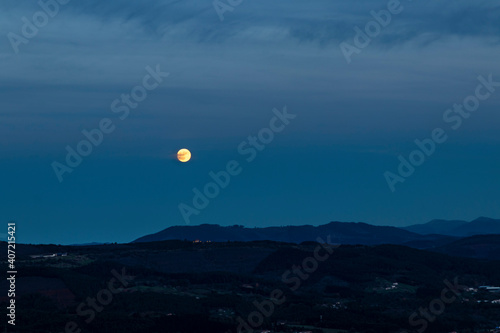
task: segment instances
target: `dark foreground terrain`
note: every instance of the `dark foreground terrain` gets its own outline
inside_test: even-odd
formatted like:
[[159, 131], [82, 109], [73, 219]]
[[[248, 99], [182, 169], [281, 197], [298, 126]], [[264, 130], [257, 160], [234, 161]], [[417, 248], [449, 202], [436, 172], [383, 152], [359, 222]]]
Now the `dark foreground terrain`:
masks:
[[[500, 323], [500, 294], [483, 286], [500, 286], [500, 262], [450, 256], [397, 245], [358, 246], [351, 245], [338, 246], [308, 242], [300, 245], [274, 242], [222, 242], [163, 241], [159, 242], [85, 246], [17, 245], [16, 325], [7, 327], [7, 332], [173, 332], [236, 332], [239, 328], [241, 332], [334, 332], [492, 332]], [[2, 308], [7, 308], [7, 294], [3, 293], [0, 299]], [[4, 279], [3, 291], [10, 287]]]

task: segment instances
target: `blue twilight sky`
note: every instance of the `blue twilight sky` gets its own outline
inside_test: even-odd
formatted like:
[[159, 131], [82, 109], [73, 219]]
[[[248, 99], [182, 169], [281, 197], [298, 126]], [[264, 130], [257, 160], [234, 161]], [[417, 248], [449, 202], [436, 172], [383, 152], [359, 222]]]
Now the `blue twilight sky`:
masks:
[[[332, 221], [362, 221], [374, 224], [402, 226], [438, 218], [470, 220], [482, 216], [500, 218], [500, 86], [454, 131], [443, 119], [443, 113], [476, 92], [479, 74], [500, 83], [500, 6], [497, 1], [437, 0], [402, 1], [390, 23], [347, 63], [339, 45], [344, 41], [354, 46], [355, 26], [363, 28], [373, 19], [369, 12], [387, 9], [388, 0], [311, 0], [244, 0], [220, 19], [211, 0], [196, 1], [152, 0], [148, 1], [106, 0], [70, 1], [45, 21], [38, 1], [3, 0], [0, 5], [0, 221], [17, 220], [17, 241], [31, 243], [126, 242], [173, 225], [186, 225], [178, 207], [182, 203], [192, 205], [194, 187], [201, 189], [210, 179], [209, 173], [224, 169], [228, 161], [239, 160], [242, 170], [199, 214], [190, 216], [191, 225], [206, 223], [254, 226], [322, 224]], [[397, 183], [393, 193], [383, 175], [387, 171], [397, 174], [399, 154], [407, 158], [416, 147], [414, 140], [429, 138], [434, 128], [443, 128], [449, 138], [403, 183]], [[96, 129], [103, 118], [109, 118], [116, 128], [70, 173], [65, 173], [60, 184], [51, 163], [65, 163], [67, 145], [74, 149], [84, 137], [82, 131]], [[274, 110], [285, 108], [296, 117], [250, 163], [237, 151], [240, 143], [269, 125]], [[149, 66], [171, 74], [122, 120], [111, 108], [113, 101], [143, 82]], [[194, 158], [184, 165], [174, 159], [178, 148], [190, 148]], [[33, 23], [34, 16], [40, 26], [35, 37], [29, 28], [22, 17]]]

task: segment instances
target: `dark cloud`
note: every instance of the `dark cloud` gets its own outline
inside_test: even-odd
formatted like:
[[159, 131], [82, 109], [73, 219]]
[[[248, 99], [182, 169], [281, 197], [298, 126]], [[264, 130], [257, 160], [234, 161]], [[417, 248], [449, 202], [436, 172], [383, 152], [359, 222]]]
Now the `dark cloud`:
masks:
[[[279, 0], [268, 4], [261, 1], [245, 1], [231, 12], [225, 12], [225, 22], [219, 21], [211, 2], [194, 2], [163, 0], [153, 0], [146, 3], [123, 0], [103, 1], [90, 0], [83, 2], [73, 1], [61, 9], [62, 15], [76, 19], [66, 19], [65, 24], [78, 24], [86, 16], [101, 23], [103, 30], [109, 24], [129, 25], [149, 38], [158, 38], [170, 31], [173, 39], [179, 41], [189, 41], [201, 43], [221, 43], [237, 37], [242, 38], [248, 37], [247, 31], [261, 27], [280, 29], [288, 32], [288, 37], [299, 42], [310, 42], [322, 47], [329, 45], [335, 46], [346, 39], [352, 39], [354, 26], [362, 26], [372, 19], [369, 11], [385, 9], [386, 1], [365, 1], [353, 2], [320, 0], [312, 2]], [[437, 41], [452, 36], [488, 38], [498, 39], [500, 32], [500, 6], [493, 1], [480, 1], [472, 5], [467, 1], [426, 1], [403, 2], [404, 8], [402, 13], [394, 17], [390, 26], [386, 28], [374, 44], [389, 46], [414, 41], [421, 47], [427, 45], [431, 41]], [[2, 2], [0, 6], [4, 14], [9, 13], [9, 19], [4, 20], [3, 26], [14, 31], [18, 30], [21, 15], [29, 16], [38, 7], [32, 2], [19, 3], [11, 0]], [[66, 32], [61, 30], [61, 34], [73, 32], [71, 28]]]
[[[402, 13], [392, 17], [391, 24], [383, 30], [381, 34], [373, 43], [383, 47], [390, 47], [413, 41], [417, 47], [424, 47], [434, 42], [452, 37], [475, 37], [485, 39], [492, 38], [498, 42], [500, 34], [500, 6], [493, 2], [485, 2], [472, 6], [467, 2], [456, 1], [447, 5], [438, 5], [425, 2], [420, 4], [416, 3], [409, 4], [404, 3], [405, 7]], [[347, 13], [335, 12], [335, 18], [321, 19], [304, 19], [288, 20], [291, 36], [301, 41], [314, 42], [322, 46], [329, 44], [335, 44], [347, 40], [352, 40], [355, 34], [353, 28], [357, 26], [363, 29], [366, 24], [373, 19], [370, 14], [371, 10], [377, 11], [384, 9], [383, 3], [374, 1], [355, 6], [358, 10]]]

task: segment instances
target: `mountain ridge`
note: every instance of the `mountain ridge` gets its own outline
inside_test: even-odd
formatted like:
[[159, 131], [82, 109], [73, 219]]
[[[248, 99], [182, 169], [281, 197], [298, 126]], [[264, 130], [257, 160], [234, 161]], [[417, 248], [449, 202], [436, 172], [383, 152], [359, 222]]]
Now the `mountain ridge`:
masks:
[[316, 241], [318, 236], [330, 237], [330, 242], [336, 243], [349, 244], [375, 245], [380, 244], [403, 244], [414, 241], [443, 239], [443, 235], [422, 235], [391, 226], [376, 226], [362, 222], [341, 222], [335, 221], [324, 225], [316, 226], [309, 225], [255, 228], [247, 228], [239, 225], [227, 226], [221, 226], [217, 224], [204, 224], [197, 226], [176, 226], [170, 227], [153, 234], [142, 236], [132, 242], [147, 242], [180, 239], [180, 240], [225, 242], [226, 241], [247, 241], [268, 240], [293, 243], [301, 243], [307, 241]]
[[400, 229], [402, 229], [424, 235], [427, 234], [436, 234], [436, 233], [449, 236], [460, 237], [467, 237], [486, 234], [500, 234], [500, 220], [487, 217], [480, 217], [469, 222], [461, 220], [433, 220], [427, 223], [407, 226]]
[[[153, 234], [146, 235], [136, 239], [130, 243], [155, 242], [173, 240], [182, 240], [206, 242], [236, 242], [269, 241], [298, 244], [311, 241], [350, 245], [366, 245], [370, 246], [388, 244], [400, 245], [459, 256], [492, 259], [500, 259], [494, 252], [499, 248], [495, 243], [496, 237], [480, 238], [479, 235], [500, 235], [500, 220], [484, 217], [480, 217], [470, 222], [459, 220], [433, 220], [428, 223], [405, 227], [377, 226], [362, 222], [343, 222], [333, 221], [323, 225], [279, 226], [248, 228], [240, 225], [226, 226], [215, 224], [205, 224], [194, 226], [172, 226]], [[475, 248], [481, 248], [480, 252]]]

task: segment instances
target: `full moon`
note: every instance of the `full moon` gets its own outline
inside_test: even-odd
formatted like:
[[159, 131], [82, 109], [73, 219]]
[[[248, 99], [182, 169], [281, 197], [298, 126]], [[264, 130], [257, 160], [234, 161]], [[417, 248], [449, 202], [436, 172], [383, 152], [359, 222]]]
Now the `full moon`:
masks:
[[178, 151], [177, 155], [177, 159], [181, 162], [188, 162], [191, 158], [191, 152], [187, 149], [182, 149]]

